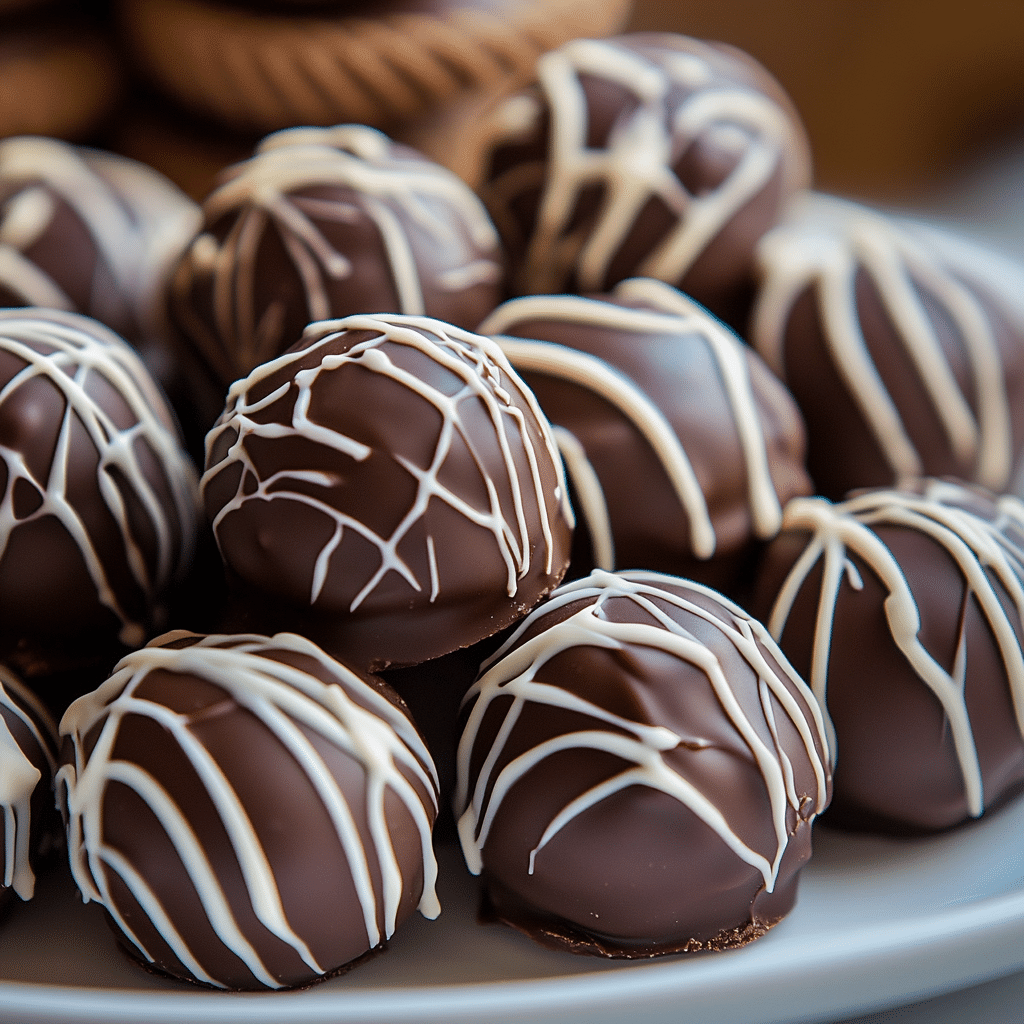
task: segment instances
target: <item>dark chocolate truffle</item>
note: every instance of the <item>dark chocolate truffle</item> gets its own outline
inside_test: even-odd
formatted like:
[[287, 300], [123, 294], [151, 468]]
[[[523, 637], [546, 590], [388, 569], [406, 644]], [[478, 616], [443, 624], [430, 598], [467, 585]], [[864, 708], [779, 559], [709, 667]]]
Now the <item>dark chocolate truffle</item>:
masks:
[[760, 281], [747, 338], [790, 389], [804, 414], [809, 438], [808, 465], [817, 493], [838, 501], [852, 488], [892, 486], [920, 476], [955, 476], [997, 491], [1007, 490], [1024, 450], [1024, 272], [1017, 267], [1015, 283], [1004, 289], [986, 261], [941, 236], [859, 205], [812, 195], [793, 209], [789, 218], [761, 240], [758, 253]]
[[603, 296], [531, 296], [507, 301], [482, 323], [480, 332], [495, 335], [510, 361], [533, 390], [554, 428], [572, 488], [580, 538], [589, 537], [590, 550], [578, 543], [572, 574], [584, 575], [592, 568], [646, 568], [690, 577], [725, 590], [737, 582], [756, 542], [772, 537], [781, 523], [783, 505], [791, 496], [811, 493], [811, 484], [804, 467], [805, 439], [801, 417], [790, 395], [758, 357], [735, 334], [695, 302], [672, 287], [651, 279], [630, 279]]
[[490, 167], [479, 190], [506, 244], [514, 293], [604, 292], [628, 276], [650, 276], [679, 287], [720, 315], [728, 316], [751, 286], [755, 243], [778, 219], [788, 198], [809, 183], [809, 151], [804, 132], [782, 90], [759, 64], [739, 51], [668, 33], [640, 33], [603, 40], [574, 40], [538, 60], [536, 84], [500, 104], [479, 130], [489, 133]]
[[467, 695], [466, 722], [459, 750], [456, 814], [468, 867], [482, 876], [494, 913], [544, 944], [614, 958], [730, 948], [760, 936], [794, 906], [800, 869], [811, 855], [811, 823], [829, 802], [830, 764], [823, 716], [815, 699], [761, 625], [716, 592], [691, 581], [650, 572], [598, 572], [563, 586], [529, 615], [488, 663]]
[[824, 820], [849, 827], [910, 833], [946, 829], [978, 816], [1024, 786], [1024, 505], [1016, 498], [994, 494], [950, 480], [929, 480], [901, 489], [867, 489], [835, 505], [822, 498], [796, 499], [787, 506], [783, 529], [767, 550], [753, 606], [829, 711], [836, 735], [835, 798]]
[[82, 313], [101, 321], [141, 351], [151, 372], [168, 390], [175, 379], [175, 366], [168, 346], [164, 293], [166, 276], [202, 220], [198, 206], [158, 171], [124, 156], [41, 137], [15, 137], [0, 141], [0, 305], [49, 307]]
[[182, 448], [167, 401], [131, 347], [97, 321], [73, 313], [29, 308], [0, 309], [0, 653], [27, 677], [40, 676], [56, 666], [145, 641], [157, 628], [165, 599], [191, 558], [199, 513], [196, 472]]
[[106, 682], [71, 705], [60, 724], [70, 750], [56, 783], [66, 815], [71, 868], [84, 899], [102, 904], [127, 953], [158, 973], [232, 990], [304, 985], [336, 971], [381, 945], [417, 906], [430, 918], [438, 913], [431, 831], [437, 808], [437, 784], [431, 759], [399, 700], [381, 681], [355, 674], [300, 636], [205, 636], [177, 631], [125, 657]]
[[534, 398], [493, 341], [430, 318], [397, 315], [353, 317], [311, 324], [295, 347], [232, 385], [224, 413], [207, 438], [207, 467], [202, 482], [205, 506], [245, 617], [237, 621], [264, 633], [286, 627], [310, 636], [337, 657], [370, 669], [421, 662], [469, 645], [511, 624], [560, 582], [569, 560], [571, 521], [561, 463], [549, 427]]
[[309, 322], [362, 313], [426, 314], [471, 330], [500, 301], [504, 273], [500, 245], [489, 216], [470, 188], [450, 172], [365, 125], [344, 125], [328, 129], [304, 128], [286, 130], [266, 138], [252, 158], [224, 172], [224, 179], [203, 202], [204, 224], [177, 267], [170, 289], [170, 311], [189, 353], [210, 380], [220, 408], [228, 385], [291, 345]]
[[59, 841], [59, 822], [53, 806], [52, 783], [57, 760], [58, 746], [57, 729], [48, 712], [37, 698], [7, 669], [0, 664], [0, 909], [14, 894], [24, 900], [33, 898], [35, 886], [35, 863], [38, 857], [55, 848]]

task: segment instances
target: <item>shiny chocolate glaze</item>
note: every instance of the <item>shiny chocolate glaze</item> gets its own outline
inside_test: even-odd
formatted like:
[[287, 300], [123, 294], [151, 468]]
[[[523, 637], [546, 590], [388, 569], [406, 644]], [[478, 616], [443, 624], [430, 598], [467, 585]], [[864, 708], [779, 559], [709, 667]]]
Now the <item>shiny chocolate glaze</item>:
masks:
[[0, 624], [0, 653], [28, 676], [41, 676], [52, 667], [85, 661], [97, 653], [140, 644], [157, 630], [168, 594], [190, 561], [199, 513], [196, 472], [181, 446], [173, 416], [165, 398], [132, 348], [97, 321], [72, 313], [31, 308], [0, 310]]
[[811, 854], [811, 825], [830, 799], [830, 766], [825, 725], [818, 704], [761, 625], [719, 594], [690, 580], [649, 572], [598, 572], [562, 586], [528, 616], [483, 668], [466, 698], [455, 811], [468, 867], [481, 875], [493, 912], [547, 944], [604, 956], [630, 957], [723, 948], [757, 937], [792, 909], [799, 871]]
[[630, 279], [601, 296], [530, 296], [507, 301], [486, 319], [479, 330], [497, 337], [507, 356], [536, 394], [555, 431], [573, 491], [579, 541], [571, 574], [584, 575], [592, 569], [645, 568], [687, 576], [726, 590], [737, 583], [757, 542], [772, 537], [781, 523], [782, 507], [791, 496], [810, 493], [811, 485], [804, 467], [805, 439], [801, 417], [790, 395], [750, 348], [705, 309], [675, 289], [653, 279]]
[[823, 498], [795, 499], [787, 508], [783, 529], [767, 549], [752, 605], [831, 714], [836, 736], [835, 796], [825, 821], [852, 828], [913, 833], [946, 829], [978, 816], [1024, 786], [1024, 512], [1024, 503], [951, 480], [929, 480], [900, 489], [865, 489], [834, 505]]
[[506, 244], [514, 294], [602, 292], [629, 276], [651, 276], [679, 287], [733, 322], [750, 291], [754, 246], [761, 235], [778, 220], [785, 202], [810, 180], [808, 144], [793, 107], [764, 69], [744, 53], [675, 34], [639, 33], [604, 40], [576, 39], [539, 59], [535, 84], [504, 102], [481, 130], [488, 133], [489, 169], [479, 190]]
[[180, 331], [183, 355], [197, 373], [197, 385], [205, 379], [214, 408], [208, 427], [221, 408], [228, 385], [292, 345], [309, 322], [360, 313], [426, 314], [471, 330], [501, 300], [504, 267], [499, 240], [490, 218], [470, 188], [452, 173], [375, 130], [358, 124], [333, 127], [287, 129], [266, 137], [252, 158], [230, 168], [203, 203], [204, 223], [174, 272], [168, 299], [171, 316]]
[[60, 829], [53, 802], [52, 783], [58, 752], [57, 728], [48, 712], [35, 695], [6, 668], [0, 665], [0, 909], [15, 896], [23, 900], [32, 899], [35, 889], [37, 859], [59, 845]]
[[203, 635], [176, 631], [125, 657], [105, 683], [70, 706], [60, 724], [66, 750], [56, 783], [67, 824], [71, 869], [84, 900], [101, 904], [126, 951], [150, 969], [213, 987], [245, 989], [294, 987], [324, 978], [384, 943], [417, 907], [429, 918], [438, 914], [431, 830], [437, 809], [437, 782], [430, 756], [400, 699], [379, 679], [354, 673], [299, 635]]
[[1013, 308], [979, 264], [955, 255], [949, 242], [882, 213], [824, 196], [810, 196], [760, 242], [758, 253], [759, 288], [746, 337], [790, 389], [804, 414], [809, 436], [808, 465], [817, 493], [838, 501], [852, 488], [890, 486], [921, 476], [953, 475], [999, 491], [1007, 490], [1024, 451], [1024, 313], [1020, 298], [1024, 271], [1019, 272]]
[[397, 315], [357, 316], [311, 324], [299, 344], [232, 386], [224, 414], [210, 434], [202, 491], [217, 541], [233, 581], [240, 623], [249, 629], [292, 629], [311, 636], [338, 657], [371, 669], [419, 663], [473, 643], [514, 622], [561, 580], [569, 560], [571, 518], [559, 456], [542, 412], [495, 342], [434, 319]]

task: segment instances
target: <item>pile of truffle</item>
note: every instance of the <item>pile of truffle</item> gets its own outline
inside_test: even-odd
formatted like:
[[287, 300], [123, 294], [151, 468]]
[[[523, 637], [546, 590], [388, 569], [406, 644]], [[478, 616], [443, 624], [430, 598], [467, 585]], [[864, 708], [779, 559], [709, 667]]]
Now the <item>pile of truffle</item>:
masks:
[[624, 958], [727, 949], [760, 937], [793, 907], [815, 820], [909, 835], [959, 826], [1024, 789], [1024, 504], [1010, 495], [1024, 451], [1024, 272], [955, 239], [813, 192], [808, 145], [796, 113], [771, 77], [742, 52], [678, 36], [648, 34], [566, 42], [538, 59], [534, 79], [472, 121], [481, 173], [471, 182], [366, 124], [283, 128], [223, 172], [200, 208], [148, 165], [34, 136], [0, 141], [0, 598], [0, 896], [32, 897], [35, 867], [62, 840], [82, 898], [102, 905], [126, 954], [155, 972], [229, 990], [298, 987], [345, 970], [383, 945], [412, 910], [436, 916], [434, 830], [448, 811], [488, 913], [556, 949]]

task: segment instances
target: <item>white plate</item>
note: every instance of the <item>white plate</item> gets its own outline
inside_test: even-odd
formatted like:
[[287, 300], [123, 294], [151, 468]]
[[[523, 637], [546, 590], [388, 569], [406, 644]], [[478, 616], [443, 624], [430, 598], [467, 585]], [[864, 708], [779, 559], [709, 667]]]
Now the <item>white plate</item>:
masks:
[[441, 917], [433, 923], [417, 917], [400, 929], [387, 952], [348, 974], [300, 993], [213, 994], [149, 976], [120, 957], [97, 906], [80, 904], [64, 871], [42, 880], [36, 901], [19, 907], [0, 926], [0, 1021], [22, 1024], [161, 1024], [193, 1019], [208, 1024], [420, 1024], [529, 1021], [533, 1024], [698, 1022], [705, 1024], [788, 1022], [841, 1017], [944, 992], [1024, 968], [1024, 799], [960, 830], [923, 840], [891, 840], [843, 835], [819, 829], [796, 909], [767, 936], [738, 951], [636, 964], [606, 962], [546, 951], [504, 926], [475, 923], [475, 882], [464, 870], [456, 847], [442, 847]]

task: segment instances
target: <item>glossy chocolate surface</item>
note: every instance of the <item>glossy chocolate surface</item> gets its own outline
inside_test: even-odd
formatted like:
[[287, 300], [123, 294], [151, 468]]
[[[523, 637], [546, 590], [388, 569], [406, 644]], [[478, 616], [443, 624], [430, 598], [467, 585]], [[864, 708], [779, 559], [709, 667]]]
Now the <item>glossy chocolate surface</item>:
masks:
[[50, 663], [87, 658], [91, 653], [140, 644], [157, 628], [167, 594], [190, 560], [199, 512], [196, 473], [181, 446], [169, 405], [132, 348], [98, 322], [72, 313], [28, 308], [0, 310], [0, 494], [0, 651], [28, 676], [44, 671]]
[[579, 540], [571, 573], [583, 576], [592, 569], [645, 568], [687, 576], [723, 589], [735, 585], [757, 541], [768, 539], [778, 530], [785, 501], [812, 488], [804, 467], [805, 441], [802, 421], [792, 398], [748, 346], [706, 310], [675, 289], [652, 279], [630, 279], [603, 296], [530, 296], [504, 302], [479, 328], [497, 337], [512, 364], [531, 387], [554, 427], [573, 491]]
[[610, 574], [601, 571], [561, 587], [529, 615], [483, 669], [468, 696], [458, 760], [457, 817], [467, 865], [480, 874], [496, 914], [546, 944], [597, 955], [623, 957], [726, 948], [754, 939], [786, 914], [794, 904], [799, 870], [811, 854], [811, 824], [828, 803], [831, 773], [823, 720], [812, 694], [787, 665], [763, 627], [718, 594], [691, 581], [649, 572]]
[[209, 437], [207, 466], [202, 483], [206, 509], [235, 588], [242, 624], [265, 631], [287, 628], [308, 634], [337, 656], [369, 668], [418, 663], [479, 641], [515, 621], [560, 581], [568, 564], [571, 524], [561, 463], [546, 421], [532, 396], [493, 341], [435, 320], [397, 315], [357, 316], [310, 325], [299, 344], [232, 386], [226, 410]]
[[281, 988], [308, 984], [339, 970], [384, 943], [417, 907], [430, 918], [438, 913], [431, 831], [437, 808], [437, 783], [430, 757], [398, 697], [379, 680], [353, 673], [300, 636], [200, 635], [177, 631], [125, 657], [102, 687], [73, 703], [60, 723], [66, 751], [57, 784], [67, 822], [71, 869], [84, 899], [101, 904], [127, 953], [152, 970], [205, 985], [231, 989]]
[[[981, 271], [913, 227], [862, 206], [812, 196], [758, 246], [760, 283], [747, 338], [792, 391], [806, 419], [809, 439], [808, 464], [817, 492], [838, 501], [852, 488], [890, 486], [923, 475], [953, 475], [999, 491], [1008, 490], [1024, 449], [1024, 313], [1012, 309]], [[1020, 308], [1019, 289], [1013, 300]]]
[[821, 498], [795, 500], [787, 508], [783, 530], [770, 545], [758, 579], [753, 609], [769, 626], [786, 654], [827, 706], [836, 732], [835, 797], [824, 820], [853, 828], [911, 833], [949, 828], [977, 816], [1024, 787], [1024, 624], [1024, 504], [1012, 497], [1001, 497], [951, 481], [929, 480], [909, 489], [865, 489], [834, 505]]
[[752, 284], [752, 255], [758, 238], [777, 221], [787, 199], [810, 181], [808, 148], [801, 125], [778, 85], [747, 54], [675, 34], [640, 33], [603, 40], [575, 39], [538, 60], [535, 84], [503, 103], [481, 130], [489, 133], [490, 169], [479, 189], [507, 246], [514, 294], [605, 291], [630, 276], [650, 276], [677, 286], [730, 320]]

